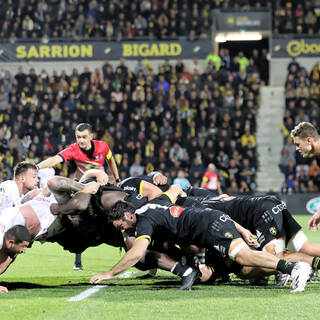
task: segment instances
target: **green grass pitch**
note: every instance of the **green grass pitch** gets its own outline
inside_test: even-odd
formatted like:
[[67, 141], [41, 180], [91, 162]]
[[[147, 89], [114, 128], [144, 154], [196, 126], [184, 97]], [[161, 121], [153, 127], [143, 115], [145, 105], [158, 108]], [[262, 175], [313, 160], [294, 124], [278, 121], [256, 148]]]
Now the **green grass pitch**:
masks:
[[[68, 302], [68, 299], [94, 286], [87, 284], [90, 277], [97, 273], [105, 271], [120, 258], [119, 250], [106, 246], [88, 249], [83, 255], [84, 271], [72, 271], [74, 255], [64, 251], [60, 246], [53, 244], [43, 244], [35, 243], [31, 249], [24, 255], [19, 256], [16, 261], [1, 278], [4, 285], [9, 286], [9, 294], [0, 294], [0, 320], [51, 320], [68, 320], [133, 319], [153, 320], [164, 319], [176, 320], [201, 319], [312, 319], [318, 317], [318, 304], [320, 300], [320, 281], [308, 284], [304, 293], [291, 294], [289, 285], [282, 288], [276, 287], [270, 279], [268, 286], [263, 287], [251, 286], [239, 281], [229, 285], [217, 285], [211, 286], [195, 285], [193, 290], [188, 292], [178, 291], [179, 279], [166, 272], [159, 272], [153, 280], [141, 280], [136, 277], [146, 274], [133, 268], [131, 277], [108, 285], [86, 299], [76, 302]], [[306, 225], [310, 216], [296, 216], [311, 241], [320, 243], [320, 232], [313, 233], [306, 231]]]

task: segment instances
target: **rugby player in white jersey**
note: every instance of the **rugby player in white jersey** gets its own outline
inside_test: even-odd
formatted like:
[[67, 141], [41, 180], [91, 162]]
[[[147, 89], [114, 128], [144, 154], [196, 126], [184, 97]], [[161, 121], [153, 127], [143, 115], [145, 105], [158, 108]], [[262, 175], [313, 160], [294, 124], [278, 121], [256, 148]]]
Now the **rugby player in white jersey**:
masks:
[[36, 188], [38, 183], [38, 171], [36, 165], [26, 162], [19, 162], [14, 168], [14, 176], [13, 180], [7, 180], [0, 183], [0, 210], [10, 207], [16, 206], [20, 204], [23, 197], [26, 193]]
[[[61, 226], [58, 222], [56, 228], [52, 228], [57, 216], [52, 214], [50, 208], [51, 204], [57, 203], [56, 197], [59, 198], [59, 195], [53, 194], [47, 186], [46, 188], [30, 191], [22, 200], [23, 203], [19, 205], [0, 210], [0, 249], [1, 247], [1, 241], [4, 241], [7, 231], [18, 225], [23, 226], [26, 228], [30, 235], [30, 240], [45, 240], [48, 235], [60, 231]], [[87, 193], [94, 193], [98, 190], [99, 186], [95, 181], [87, 184], [83, 184], [72, 181], [66, 185], [65, 181], [70, 179], [62, 177], [57, 177], [63, 191], [70, 192], [81, 191]], [[0, 253], [0, 273], [6, 270], [13, 261], [9, 255], [2, 258]], [[5, 288], [0, 288], [0, 292], [7, 292]], [[64, 189], [63, 186], [67, 186]]]
[[[19, 225], [17, 225], [11, 228], [9, 228], [3, 235], [0, 231], [1, 236], [0, 237], [0, 274], [4, 273], [8, 267], [14, 260], [18, 254], [25, 253], [26, 249], [31, 241], [31, 237], [26, 227]], [[3, 286], [0, 286], [0, 293], [7, 293], [8, 291], [7, 287]]]

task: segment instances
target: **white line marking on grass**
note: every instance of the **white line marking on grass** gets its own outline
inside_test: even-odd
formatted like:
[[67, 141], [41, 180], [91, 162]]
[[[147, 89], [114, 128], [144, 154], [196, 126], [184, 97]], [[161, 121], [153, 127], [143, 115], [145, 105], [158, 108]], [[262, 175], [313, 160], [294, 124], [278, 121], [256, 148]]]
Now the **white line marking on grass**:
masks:
[[108, 284], [104, 285], [97, 285], [91, 288], [85, 290], [79, 294], [68, 299], [67, 301], [70, 302], [74, 302], [83, 300], [87, 298], [104, 288], [110, 286], [108, 285], [116, 283], [123, 279], [129, 278], [132, 275], [136, 273], [134, 272], [127, 272], [114, 279], [115, 280], [110, 280]]

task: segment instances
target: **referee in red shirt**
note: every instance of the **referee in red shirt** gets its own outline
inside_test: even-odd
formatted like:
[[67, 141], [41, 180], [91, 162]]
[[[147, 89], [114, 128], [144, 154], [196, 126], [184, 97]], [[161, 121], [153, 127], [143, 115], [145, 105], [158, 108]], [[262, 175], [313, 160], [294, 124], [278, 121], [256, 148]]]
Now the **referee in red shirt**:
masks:
[[[105, 159], [107, 160], [108, 166], [115, 180], [116, 185], [120, 182], [119, 175], [116, 163], [108, 144], [103, 141], [93, 140], [92, 126], [87, 123], [79, 123], [75, 130], [76, 142], [60, 152], [56, 155], [41, 162], [37, 165], [38, 169], [49, 168], [56, 166], [57, 164], [71, 160], [75, 162], [77, 169], [76, 177], [79, 178], [84, 174], [84, 172], [90, 169], [98, 169], [104, 171], [104, 167], [103, 167]], [[81, 255], [77, 253], [74, 270], [82, 270], [81, 259]], [[98, 183], [104, 184], [104, 181], [98, 181]]]

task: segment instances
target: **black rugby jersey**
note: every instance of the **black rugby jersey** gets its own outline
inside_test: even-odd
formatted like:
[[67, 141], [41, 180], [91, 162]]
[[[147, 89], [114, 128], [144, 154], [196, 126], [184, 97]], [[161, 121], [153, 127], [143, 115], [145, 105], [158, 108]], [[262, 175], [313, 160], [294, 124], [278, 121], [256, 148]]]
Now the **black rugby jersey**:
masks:
[[[137, 193], [142, 194], [142, 190], [143, 184], [144, 182], [148, 182], [154, 185], [153, 180], [154, 179], [148, 176], [139, 176], [137, 177], [130, 177], [121, 181], [119, 187], [125, 191], [128, 191]], [[160, 188], [163, 192], [168, 190], [169, 186], [167, 184], [165, 185], [155, 185]]]
[[282, 202], [275, 196], [271, 195], [258, 197], [246, 196], [238, 196], [230, 200], [219, 197], [215, 198], [200, 200], [202, 204], [210, 208], [222, 211], [229, 215], [232, 219], [244, 227], [250, 229], [255, 224], [257, 220], [261, 218], [261, 214], [265, 211], [264, 207], [267, 202], [275, 203], [275, 207]]
[[136, 231], [136, 238], [143, 237], [159, 241], [175, 240], [179, 245], [186, 246], [191, 244], [199, 245], [201, 246], [205, 240], [210, 222], [212, 222], [217, 211], [208, 209], [198, 208], [185, 208], [172, 204], [166, 195], [163, 195], [158, 198], [151, 201], [136, 211], [137, 218]]

